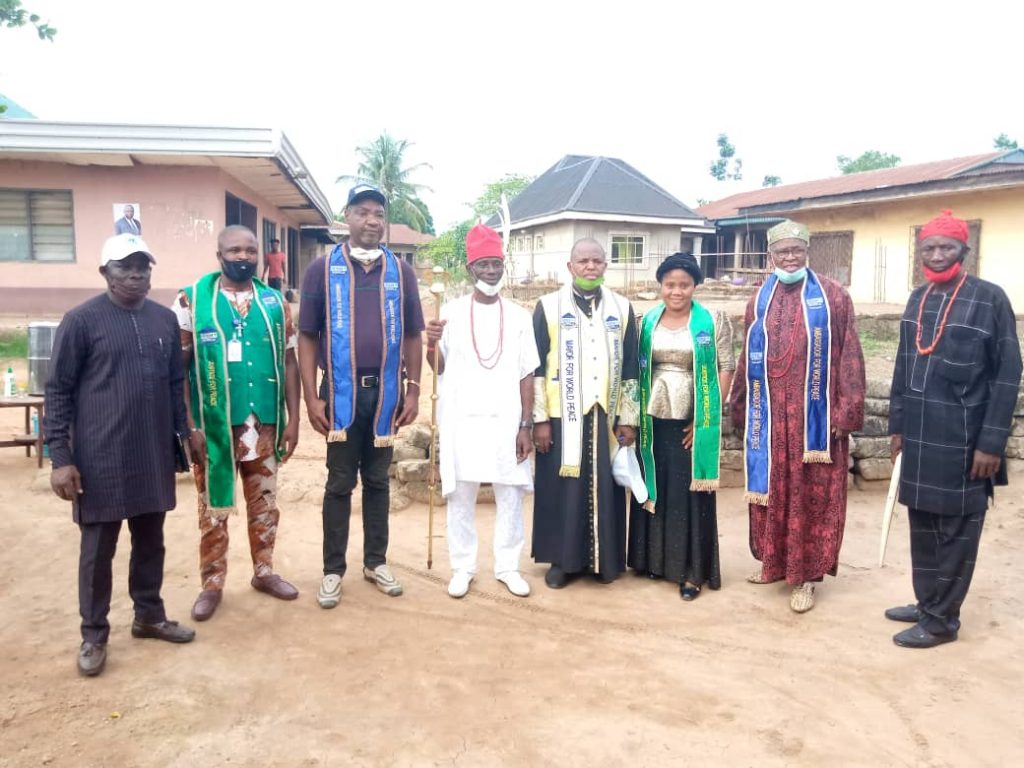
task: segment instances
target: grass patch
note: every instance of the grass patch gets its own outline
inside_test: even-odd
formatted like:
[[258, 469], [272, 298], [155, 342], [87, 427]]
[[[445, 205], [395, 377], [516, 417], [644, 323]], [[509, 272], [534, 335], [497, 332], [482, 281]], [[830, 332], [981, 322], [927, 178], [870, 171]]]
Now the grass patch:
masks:
[[28, 335], [27, 330], [21, 329], [10, 329], [6, 330], [0, 330], [0, 359], [27, 358], [28, 346]]

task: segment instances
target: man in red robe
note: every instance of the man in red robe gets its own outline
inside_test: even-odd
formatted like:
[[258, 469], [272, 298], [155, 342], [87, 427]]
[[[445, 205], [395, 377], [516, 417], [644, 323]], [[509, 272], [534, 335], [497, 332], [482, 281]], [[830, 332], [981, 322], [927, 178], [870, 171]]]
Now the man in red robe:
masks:
[[[770, 402], [769, 484], [767, 504], [750, 503], [750, 549], [762, 568], [747, 580], [761, 585], [783, 580], [794, 587], [789, 605], [800, 614], [813, 608], [815, 583], [822, 581], [825, 574], [836, 575], [846, 515], [849, 434], [863, 425], [865, 388], [864, 358], [856, 331], [853, 303], [847, 291], [835, 281], [814, 274], [807, 267], [810, 234], [806, 226], [788, 220], [768, 230], [769, 252], [778, 281], [764, 317], [764, 331], [767, 341], [764, 361]], [[828, 395], [829, 436], [828, 457], [807, 458], [805, 411], [809, 384], [807, 326], [805, 322], [805, 281], [816, 278], [827, 301], [829, 316]], [[742, 432], [747, 420], [748, 358], [750, 339], [748, 332], [731, 390], [730, 405], [734, 427]], [[745, 320], [747, 330], [755, 320], [756, 295], [747, 305]]]

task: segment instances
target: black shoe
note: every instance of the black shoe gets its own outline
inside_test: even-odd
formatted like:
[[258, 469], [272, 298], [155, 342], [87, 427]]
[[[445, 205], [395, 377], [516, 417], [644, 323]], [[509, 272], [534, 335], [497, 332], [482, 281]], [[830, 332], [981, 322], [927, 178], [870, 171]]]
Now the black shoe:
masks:
[[599, 572], [594, 574], [594, 577], [597, 582], [605, 585], [610, 584], [616, 580], [617, 576], [608, 576]]
[[925, 629], [918, 624], [893, 636], [893, 640], [896, 645], [909, 648], [929, 648], [957, 640], [957, 632], [942, 634], [934, 634]]
[[568, 582], [567, 574], [557, 565], [551, 565], [544, 577], [545, 582], [548, 587], [552, 589], [560, 589], [566, 586]]
[[700, 586], [689, 584], [685, 583], [680, 585], [680, 596], [683, 601], [694, 601], [699, 595], [701, 590]]
[[917, 605], [907, 605], [905, 606], [899, 606], [888, 609], [884, 612], [885, 617], [890, 620], [899, 622], [916, 623], [921, 620], [922, 614]]
[[106, 659], [106, 645], [101, 643], [93, 643], [86, 641], [81, 644], [78, 659], [78, 669], [80, 674], [84, 676], [96, 676], [100, 674], [104, 667]]
[[179, 625], [176, 621], [165, 621], [153, 624], [147, 624], [134, 620], [131, 630], [132, 636], [136, 638], [152, 638], [174, 643], [189, 643], [195, 638], [195, 631], [190, 628]]

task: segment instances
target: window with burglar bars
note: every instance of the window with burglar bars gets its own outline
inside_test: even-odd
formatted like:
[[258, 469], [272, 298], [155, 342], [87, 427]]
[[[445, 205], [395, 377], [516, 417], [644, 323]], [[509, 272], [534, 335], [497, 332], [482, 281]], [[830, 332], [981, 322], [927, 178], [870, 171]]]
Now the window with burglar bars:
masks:
[[611, 264], [638, 264], [643, 263], [645, 252], [645, 235], [611, 235]]
[[0, 261], [70, 262], [75, 260], [72, 195], [70, 191], [52, 191], [0, 189]]

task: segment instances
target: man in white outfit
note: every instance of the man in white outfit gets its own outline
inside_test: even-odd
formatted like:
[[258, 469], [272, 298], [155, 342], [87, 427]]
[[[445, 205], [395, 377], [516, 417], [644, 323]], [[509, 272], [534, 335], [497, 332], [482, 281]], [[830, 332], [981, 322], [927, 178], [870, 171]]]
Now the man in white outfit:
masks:
[[447, 528], [452, 577], [447, 589], [452, 598], [464, 597], [477, 570], [478, 543], [474, 517], [479, 484], [492, 483], [496, 506], [494, 538], [494, 574], [514, 595], [526, 597], [531, 589], [518, 570], [524, 539], [522, 500], [533, 489], [529, 457], [532, 447], [533, 374], [539, 363], [530, 315], [525, 309], [499, 297], [504, 265], [502, 243], [498, 232], [479, 224], [466, 235], [467, 268], [475, 284], [472, 294], [446, 303], [441, 310], [441, 320], [427, 322], [427, 360], [433, 367], [436, 353], [440, 383], [439, 400], [440, 468], [442, 491], [447, 501]]

